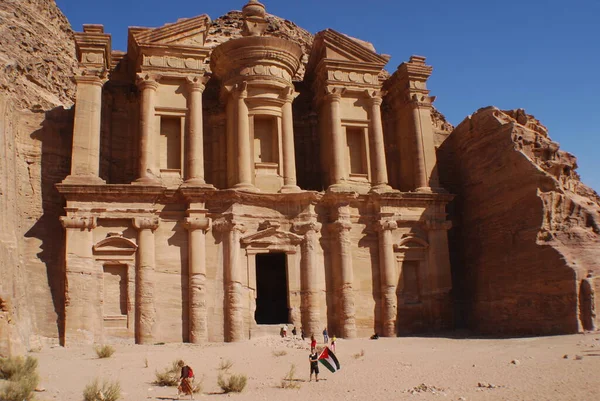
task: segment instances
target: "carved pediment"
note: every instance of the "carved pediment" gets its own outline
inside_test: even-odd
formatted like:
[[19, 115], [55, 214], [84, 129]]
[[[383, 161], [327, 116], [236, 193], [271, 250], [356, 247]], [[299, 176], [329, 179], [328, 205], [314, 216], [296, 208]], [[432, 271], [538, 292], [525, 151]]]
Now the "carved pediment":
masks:
[[166, 25], [159, 28], [142, 30], [134, 32], [134, 37], [138, 44], [151, 45], [175, 45], [197, 47], [204, 47], [208, 28], [211, 22], [209, 15], [202, 15], [192, 18], [179, 20], [178, 22]]
[[289, 245], [297, 245], [301, 243], [303, 239], [303, 237], [290, 232], [279, 230], [279, 227], [271, 227], [250, 235], [241, 238], [241, 242], [243, 246], [256, 246]]
[[430, 245], [424, 240], [415, 236], [407, 236], [402, 238], [400, 242], [393, 247], [397, 251], [407, 251], [414, 250], [412, 251], [421, 250], [426, 250]]
[[127, 255], [135, 253], [138, 247], [134, 242], [129, 239], [124, 237], [120, 234], [110, 233], [107, 238], [103, 239], [93, 246], [93, 251], [97, 254], [112, 254]]

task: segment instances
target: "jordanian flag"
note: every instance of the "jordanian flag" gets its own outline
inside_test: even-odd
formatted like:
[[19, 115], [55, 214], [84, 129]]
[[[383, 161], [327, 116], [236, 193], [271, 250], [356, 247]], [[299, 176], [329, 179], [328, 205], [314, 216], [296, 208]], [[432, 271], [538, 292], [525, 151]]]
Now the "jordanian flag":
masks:
[[340, 363], [332, 351], [326, 346], [317, 360], [322, 363], [325, 367], [333, 373], [341, 369]]

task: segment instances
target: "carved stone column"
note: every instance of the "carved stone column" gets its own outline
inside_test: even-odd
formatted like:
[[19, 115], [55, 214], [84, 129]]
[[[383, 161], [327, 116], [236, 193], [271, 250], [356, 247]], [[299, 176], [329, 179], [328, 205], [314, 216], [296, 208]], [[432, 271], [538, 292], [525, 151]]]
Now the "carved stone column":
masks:
[[292, 102], [297, 95], [292, 88], [287, 88], [285, 95], [285, 102], [282, 109], [282, 127], [283, 157], [283, 164], [284, 186], [282, 187], [281, 192], [297, 192], [301, 190], [297, 185], [294, 137], [293, 116]]
[[98, 75], [91, 75], [75, 76], [75, 81], [77, 85], [73, 137], [71, 165], [71, 174], [64, 180], [64, 184], [78, 184], [89, 185], [106, 184], [99, 176], [100, 156], [100, 141], [102, 98], [102, 88], [106, 81], [105, 74]]
[[381, 221], [377, 226], [379, 234], [379, 256], [381, 291], [382, 335], [386, 337], [396, 336], [397, 305], [396, 286], [396, 264], [394, 255], [392, 231], [398, 227], [396, 221]]
[[252, 163], [250, 138], [249, 117], [249, 111], [245, 100], [248, 96], [247, 87], [247, 83], [237, 85], [233, 93], [233, 99], [235, 102], [235, 109], [236, 119], [235, 119], [237, 146], [237, 168], [238, 172], [237, 177], [238, 181], [233, 187], [237, 189], [256, 190], [252, 182]]
[[414, 157], [414, 166], [413, 166], [415, 177], [415, 185], [417, 190], [424, 191], [430, 191], [425, 163], [425, 151], [424, 146], [422, 124], [420, 113], [420, 107], [418, 102], [414, 101], [410, 103], [412, 116], [414, 140], [415, 147], [413, 155]]
[[346, 153], [347, 142], [342, 129], [340, 106], [342, 95], [345, 89], [341, 88], [330, 88], [327, 93], [326, 100], [330, 113], [329, 117], [330, 127], [332, 160], [331, 171], [330, 173], [331, 185], [342, 185], [348, 176], [347, 170]]
[[136, 333], [135, 335], [137, 344], [153, 344], [155, 339], [154, 332], [154, 328], [156, 321], [154, 272], [155, 270], [155, 241], [154, 232], [159, 226], [159, 217], [141, 217], [132, 219], [134, 226], [138, 230], [138, 247], [136, 279], [136, 289], [135, 293], [136, 301]]
[[383, 128], [381, 113], [382, 96], [384, 93], [380, 91], [366, 91], [369, 97], [370, 133], [370, 144], [372, 180], [372, 186], [374, 190], [388, 190], [392, 188], [388, 184], [388, 178], [385, 152]]
[[349, 220], [349, 216], [344, 214], [340, 216], [336, 222], [332, 224], [332, 228], [337, 234], [337, 246], [339, 262], [338, 261], [339, 270], [338, 274], [341, 279], [339, 291], [341, 309], [339, 315], [340, 318], [341, 336], [345, 338], [356, 338], [355, 304], [353, 287], [354, 281], [352, 257], [352, 246], [350, 232], [352, 226]]
[[139, 177], [135, 182], [142, 184], [157, 184], [158, 180], [152, 170], [156, 168], [155, 141], [156, 132], [155, 123], [156, 118], [155, 114], [156, 92], [158, 88], [158, 82], [151, 76], [139, 74], [137, 83], [141, 92], [140, 111], [140, 147], [139, 170]]
[[317, 259], [317, 251], [320, 247], [319, 242], [319, 233], [322, 227], [321, 223], [313, 221], [305, 223], [300, 223], [294, 226], [294, 231], [301, 235], [304, 235], [304, 240], [301, 247], [302, 256], [301, 273], [301, 321], [306, 333], [320, 333], [320, 307], [318, 295], [317, 280], [317, 269], [320, 267]]
[[73, 344], [81, 343], [92, 344], [96, 341], [101, 340], [102, 330], [101, 291], [98, 284], [102, 277], [94, 268], [94, 260], [92, 252], [93, 244], [93, 235], [92, 231], [96, 226], [96, 217], [61, 217], [61, 222], [66, 231], [65, 246], [65, 327], [63, 345], [67, 346]]
[[208, 327], [206, 303], [206, 249], [205, 245], [206, 239], [206, 233], [210, 227], [210, 218], [203, 218], [191, 217], [186, 219], [186, 227], [189, 231], [189, 341], [194, 344], [203, 343], [208, 340]]
[[224, 253], [223, 260], [224, 279], [225, 285], [225, 329], [224, 338], [226, 342], [234, 342], [241, 341], [247, 337], [244, 335], [242, 295], [242, 274], [239, 261], [240, 257], [240, 244], [241, 234], [246, 231], [245, 226], [240, 223], [228, 221], [215, 222], [215, 229], [221, 232], [223, 236], [223, 249]]
[[185, 185], [196, 186], [206, 186], [204, 163], [204, 146], [203, 123], [203, 113], [202, 96], [207, 78], [203, 77], [188, 77], [189, 96], [188, 100], [189, 118], [189, 135], [188, 162], [188, 178]]

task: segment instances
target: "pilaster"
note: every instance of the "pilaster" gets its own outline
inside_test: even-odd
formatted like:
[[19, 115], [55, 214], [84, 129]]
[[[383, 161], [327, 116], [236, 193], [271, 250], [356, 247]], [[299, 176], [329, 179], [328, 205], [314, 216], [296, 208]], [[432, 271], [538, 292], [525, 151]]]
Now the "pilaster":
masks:
[[188, 217], [185, 221], [185, 225], [189, 232], [189, 297], [189, 341], [196, 344], [201, 343], [205, 343], [208, 339], [208, 324], [206, 304], [206, 234], [211, 225], [211, 220], [205, 216], [206, 211], [198, 214], [194, 213], [194, 217]]
[[326, 90], [325, 102], [329, 111], [328, 119], [329, 123], [329, 130], [331, 137], [330, 143], [331, 143], [330, 151], [332, 152], [331, 156], [330, 185], [334, 187], [343, 186], [348, 177], [348, 173], [346, 164], [346, 156], [347, 142], [343, 132], [340, 107], [341, 100], [345, 89], [341, 87], [327, 87]]
[[156, 341], [155, 334], [156, 313], [155, 300], [155, 280], [154, 276], [155, 268], [155, 240], [154, 233], [159, 225], [159, 217], [137, 217], [133, 219], [133, 225], [138, 231], [138, 251], [137, 260], [135, 301], [136, 307], [136, 331], [135, 335], [137, 344], [152, 344]]
[[207, 185], [205, 179], [204, 156], [203, 110], [202, 97], [208, 77], [206, 76], [192, 76], [187, 78], [187, 83], [189, 95], [188, 100], [189, 122], [188, 151], [187, 155], [188, 171], [188, 178], [185, 183], [186, 186], [196, 186], [213, 188], [212, 185]]
[[64, 179], [63, 184], [84, 185], [97, 185], [106, 183], [99, 177], [100, 161], [100, 142], [102, 99], [102, 88], [107, 79], [111, 57], [111, 36], [104, 33], [103, 25], [84, 25], [84, 32], [75, 34], [75, 40], [79, 71], [74, 78], [77, 86], [76, 94], [72, 152], [71, 159], [71, 174]]
[[396, 264], [394, 256], [393, 241], [393, 232], [398, 226], [397, 222], [385, 219], [378, 222], [376, 226], [379, 235], [379, 262], [381, 290], [381, 307], [382, 335], [386, 337], [396, 336], [397, 305], [396, 284], [397, 279], [396, 268]]
[[384, 139], [383, 127], [381, 113], [381, 106], [383, 101], [382, 97], [386, 93], [378, 90], [365, 90], [368, 100], [370, 124], [370, 136], [371, 168], [372, 176], [371, 183], [373, 191], [388, 191], [392, 189], [388, 184], [387, 164], [386, 163]]
[[134, 184], [147, 185], [159, 185], [158, 177], [157, 158], [155, 152], [156, 147], [155, 145], [157, 132], [156, 131], [155, 122], [156, 118], [155, 114], [156, 94], [159, 85], [157, 81], [160, 77], [147, 74], [138, 74], [137, 79], [137, 84], [141, 93], [140, 108], [140, 144], [139, 167], [138, 178]]
[[356, 337], [355, 299], [353, 287], [354, 285], [354, 279], [352, 257], [352, 245], [350, 233], [352, 226], [349, 215], [345, 207], [340, 207], [338, 213], [338, 220], [331, 224], [330, 229], [337, 235], [336, 244], [339, 270], [337, 273], [340, 278], [338, 291], [340, 302], [339, 309], [339, 323], [341, 330], [341, 336], [348, 339]]
[[214, 229], [220, 232], [223, 236], [223, 263], [225, 290], [225, 328], [224, 340], [227, 342], [237, 342], [246, 339], [244, 332], [243, 316], [242, 293], [242, 273], [239, 260], [241, 251], [240, 244], [241, 235], [246, 231], [246, 227], [242, 224], [238, 222], [230, 220], [221, 220], [214, 223]]
[[289, 87], [284, 90], [284, 103], [282, 109], [282, 131], [283, 159], [284, 186], [282, 187], [281, 192], [285, 193], [292, 192], [298, 192], [300, 189], [297, 184], [294, 139], [293, 116], [293, 112], [292, 105], [293, 101], [298, 95], [293, 88]]
[[63, 345], [68, 346], [75, 344], [92, 344], [96, 341], [101, 339], [102, 333], [102, 313], [100, 309], [101, 301], [99, 283], [102, 277], [100, 273], [94, 269], [93, 246], [93, 230], [96, 226], [96, 218], [85, 216], [61, 216], [61, 222], [66, 231], [65, 242], [65, 311], [64, 315], [65, 323]]
[[317, 277], [317, 270], [319, 266], [317, 255], [318, 249], [320, 248], [319, 239], [319, 234], [323, 225], [315, 221], [296, 223], [293, 227], [295, 232], [304, 237], [301, 247], [302, 258], [301, 269], [301, 321], [306, 333], [319, 333], [321, 325], [320, 316], [320, 305], [318, 296]]

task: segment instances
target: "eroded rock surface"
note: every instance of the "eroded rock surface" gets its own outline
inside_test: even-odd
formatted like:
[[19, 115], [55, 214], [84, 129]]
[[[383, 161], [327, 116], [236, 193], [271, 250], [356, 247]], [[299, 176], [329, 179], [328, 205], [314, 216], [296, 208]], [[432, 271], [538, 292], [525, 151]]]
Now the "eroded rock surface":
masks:
[[482, 332], [515, 334], [576, 332], [587, 327], [598, 301], [580, 291], [582, 283], [592, 281], [592, 291], [598, 291], [600, 283], [592, 278], [600, 273], [600, 197], [580, 181], [576, 171], [576, 158], [550, 139], [547, 129], [538, 120], [521, 110], [502, 111], [488, 106], [461, 122], [439, 149], [440, 175], [445, 188], [458, 195], [451, 211], [455, 226], [450, 234], [454, 283], [462, 317], [470, 327]]
[[71, 79], [77, 66], [74, 54], [75, 50], [71, 26], [66, 18], [57, 7], [54, 0], [2, 0], [0, 4], [0, 71], [0, 91], [14, 99], [18, 107], [38, 110], [46, 110], [56, 106], [72, 104], [75, 96], [75, 86]]

